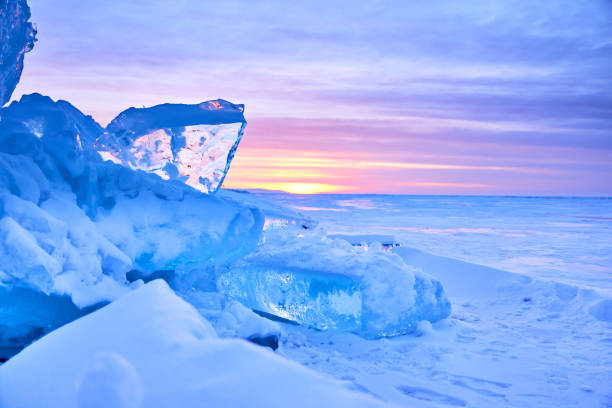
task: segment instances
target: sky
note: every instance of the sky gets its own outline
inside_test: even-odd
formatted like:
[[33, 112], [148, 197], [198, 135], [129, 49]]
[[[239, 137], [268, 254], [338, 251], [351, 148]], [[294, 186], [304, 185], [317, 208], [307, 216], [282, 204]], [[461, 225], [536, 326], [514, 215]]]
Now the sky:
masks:
[[224, 186], [231, 188], [267, 188], [299, 193], [333, 192], [338, 193], [447, 194], [612, 196], [612, 0], [566, 1], [359, 1], [313, 0], [309, 1], [103, 0], [28, 0], [39, 37], [34, 50], [26, 56], [22, 79], [13, 96], [37, 92], [68, 101], [104, 125], [124, 109], [173, 102], [195, 103], [218, 98], [244, 104], [248, 126]]

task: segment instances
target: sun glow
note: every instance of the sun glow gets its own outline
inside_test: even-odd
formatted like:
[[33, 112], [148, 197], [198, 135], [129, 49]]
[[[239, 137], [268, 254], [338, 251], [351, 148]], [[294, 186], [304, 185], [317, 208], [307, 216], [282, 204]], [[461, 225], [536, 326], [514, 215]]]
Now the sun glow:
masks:
[[412, 160], [403, 161], [397, 157], [384, 157], [382, 161], [375, 152], [336, 152], [295, 149], [257, 147], [241, 149], [232, 164], [232, 168], [224, 184], [226, 188], [280, 190], [297, 194], [338, 193], [356, 193], [366, 191], [381, 193], [396, 193], [429, 194], [433, 193], [456, 194], [471, 191], [480, 192], [493, 188], [490, 180], [494, 177], [492, 173], [501, 174], [505, 177], [512, 173], [555, 174], [557, 170], [486, 163], [445, 162], [446, 157], [416, 157]]
[[273, 182], [271, 183], [254, 183], [240, 184], [240, 188], [253, 189], [253, 188], [271, 190], [279, 190], [295, 194], [314, 194], [343, 191], [346, 187], [342, 186], [320, 183], [278, 182]]

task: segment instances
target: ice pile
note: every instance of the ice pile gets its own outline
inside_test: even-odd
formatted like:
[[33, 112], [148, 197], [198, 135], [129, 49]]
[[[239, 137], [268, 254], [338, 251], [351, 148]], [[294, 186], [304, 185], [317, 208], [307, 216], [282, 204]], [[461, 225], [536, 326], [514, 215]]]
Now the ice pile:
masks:
[[32, 49], [35, 41], [36, 31], [31, 22], [28, 21], [30, 17], [30, 10], [25, 0], [0, 0], [0, 107], [2, 107], [10, 98], [19, 80], [23, 67], [23, 62], [24, 54]]
[[407, 265], [396, 255], [384, 252], [380, 244], [364, 248], [354, 248], [348, 241], [329, 238], [316, 233], [295, 235], [269, 230], [264, 244], [255, 252], [247, 256], [219, 277], [218, 284], [220, 291], [254, 309], [322, 330], [332, 329], [353, 332], [367, 338], [399, 335], [413, 332], [419, 323], [424, 320], [433, 322], [450, 316], [450, 304], [440, 283], [419, 270]]
[[179, 180], [206, 193], [215, 193], [222, 184], [243, 134], [246, 123], [243, 115], [244, 107], [220, 99], [194, 105], [172, 104], [165, 104], [147, 108], [131, 108], [118, 115], [108, 126], [96, 145], [103, 157], [136, 169], [152, 172], [165, 179]]
[[[449, 316], [450, 307], [440, 284], [375, 246], [354, 247], [344, 240], [325, 238], [312, 221], [291, 212], [281, 210], [243, 193], [225, 192], [218, 196], [203, 194], [178, 179], [164, 180], [153, 172], [136, 170], [102, 159], [94, 147], [98, 141], [110, 138], [110, 133], [65, 101], [56, 102], [45, 96], [33, 93], [1, 110], [0, 137], [0, 255], [5, 261], [0, 268], [0, 282], [7, 287], [40, 293], [28, 298], [58, 307], [53, 324], [15, 315], [1, 328], [0, 345], [13, 348], [79, 315], [79, 309], [111, 301], [129, 290], [129, 281], [164, 276], [179, 294], [197, 306], [199, 311], [229, 334], [251, 335], [241, 330], [240, 324], [265, 327], [249, 309], [242, 310], [224, 297], [229, 297], [252, 309], [295, 321], [311, 327], [355, 332], [365, 337], [392, 336], [411, 332], [421, 320], [435, 321]], [[158, 126], [160, 115], [145, 114], [122, 115], [123, 134], [133, 135]], [[166, 117], [180, 118], [185, 106], [163, 105]], [[66, 296], [74, 308], [51, 302], [49, 296]], [[212, 112], [219, 112], [221, 120], [234, 120], [221, 110], [206, 112], [209, 122], [213, 122]], [[9, 293], [0, 294], [14, 300], [13, 310], [19, 310], [19, 298]], [[267, 327], [261, 335], [277, 332], [276, 328]], [[192, 116], [181, 117], [187, 124]]]
[[[0, 259], [0, 278], [3, 320], [0, 324], [0, 348], [14, 349], [81, 314], [80, 309], [112, 300], [129, 290], [126, 274], [133, 270], [144, 276], [159, 270], [195, 271], [199, 265], [227, 262], [253, 250], [259, 239], [263, 226], [263, 215], [257, 209], [202, 193], [177, 180], [164, 181], [154, 174], [133, 170], [101, 159], [93, 144], [105, 132], [95, 121], [64, 101], [55, 102], [46, 96], [32, 93], [0, 111]], [[48, 312], [31, 316], [24, 312], [35, 308], [31, 302], [36, 302]]]
[[105, 307], [57, 330], [42, 338], [0, 367], [0, 407], [94, 408], [99, 407], [127, 408], [146, 407], [317, 407], [347, 406], [354, 407], [383, 407], [383, 403], [367, 395], [350, 391], [346, 384], [324, 377], [267, 350], [240, 340], [218, 339], [214, 329], [192, 306], [178, 298], [163, 281], [157, 280], [137, 289]]
[[[312, 220], [244, 193], [226, 191], [213, 196], [222, 184], [245, 128], [244, 108], [219, 99], [194, 105], [166, 104], [141, 109], [131, 108], [118, 115], [105, 129], [66, 101], [54, 101], [46, 96], [32, 93], [0, 110], [0, 358], [12, 355], [18, 349], [51, 330], [120, 297], [144, 282], [163, 276], [180, 296], [187, 300], [225, 336], [253, 337], [278, 339], [279, 326], [256, 315], [251, 309], [291, 320], [314, 328], [351, 331], [366, 337], [391, 336], [411, 332], [421, 320], [435, 321], [449, 315], [450, 306], [439, 283], [403, 263], [400, 259], [373, 246], [354, 248], [344, 240], [327, 239]], [[28, 20], [30, 11], [24, 1], [1, 0], [2, 100], [9, 99], [21, 72], [23, 54], [32, 47], [35, 32]]]

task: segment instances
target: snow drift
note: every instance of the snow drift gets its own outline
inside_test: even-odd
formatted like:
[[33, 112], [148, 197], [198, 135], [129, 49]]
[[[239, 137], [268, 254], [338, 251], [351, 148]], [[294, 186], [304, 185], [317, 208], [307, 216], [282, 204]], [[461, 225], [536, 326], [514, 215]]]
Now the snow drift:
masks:
[[8, 408], [19, 407], [112, 407], [116, 408], [147, 407], [257, 406], [266, 407], [329, 407], [333, 406], [378, 407], [384, 404], [366, 395], [350, 392], [345, 384], [324, 377], [280, 357], [265, 349], [240, 340], [218, 339], [214, 329], [194, 308], [176, 296], [163, 281], [157, 280], [127, 294], [105, 307], [50, 333], [4, 364], [0, 370], [0, 406]]

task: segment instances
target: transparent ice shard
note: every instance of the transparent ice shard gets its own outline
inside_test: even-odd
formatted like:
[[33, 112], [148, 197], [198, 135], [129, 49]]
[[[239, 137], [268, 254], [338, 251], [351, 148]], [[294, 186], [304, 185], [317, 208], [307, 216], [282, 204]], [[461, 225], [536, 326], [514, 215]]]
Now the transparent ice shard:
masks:
[[363, 298], [360, 283], [346, 276], [330, 274], [314, 270], [304, 270], [293, 268], [252, 266], [247, 268], [233, 269], [220, 277], [219, 282], [223, 293], [256, 310], [322, 330], [333, 329], [344, 331], [357, 331], [360, 325]]
[[133, 168], [156, 174], [165, 179], [179, 180], [205, 193], [215, 193], [222, 184], [243, 134], [246, 123], [243, 113], [244, 105], [235, 105], [223, 100], [214, 100], [195, 105], [173, 104], [165, 104], [147, 108], [131, 108], [118, 115], [109, 125], [103, 135], [97, 140], [96, 147], [103, 158]]

